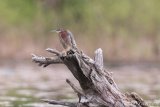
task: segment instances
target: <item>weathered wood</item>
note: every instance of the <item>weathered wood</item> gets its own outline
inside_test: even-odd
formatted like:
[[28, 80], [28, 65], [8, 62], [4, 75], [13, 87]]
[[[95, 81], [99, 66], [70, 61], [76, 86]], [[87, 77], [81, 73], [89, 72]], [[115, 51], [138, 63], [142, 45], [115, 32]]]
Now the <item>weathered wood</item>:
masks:
[[59, 58], [61, 57], [46, 57], [38, 56], [34, 54], [32, 54], [32, 62], [33, 60], [36, 64], [37, 62], [39, 66], [47, 67], [48, 65], [53, 64], [58, 64], [63, 63], [61, 59]]
[[61, 55], [61, 51], [60, 53], [59, 51], [55, 49], [47, 48], [46, 51], [47, 51], [54, 54], [58, 56]]
[[73, 75], [78, 81], [81, 87], [81, 89], [77, 88], [72, 82], [67, 79], [66, 81], [72, 88], [79, 98], [79, 102], [75, 103], [64, 102], [52, 100], [43, 100], [46, 102], [56, 105], [62, 105], [70, 107], [148, 107], [146, 103], [135, 93], [127, 94], [122, 93], [117, 86], [117, 85], [114, 81], [111, 73], [107, 71], [106, 70], [103, 66], [103, 58], [102, 49], [98, 49], [95, 51], [95, 55], [94, 60], [89, 57], [83, 53], [84, 52], [78, 50], [77, 48], [69, 50], [70, 51], [66, 52], [68, 54], [63, 54], [55, 49], [48, 48], [47, 51], [54, 54], [54, 57], [40, 57], [33, 54], [32, 56], [32, 60], [40, 65], [45, 67], [51, 64], [53, 64], [62, 63], [66, 65]]
[[95, 56], [94, 61], [95, 59], [95, 64], [97, 67], [98, 69], [98, 66], [101, 71], [103, 68], [103, 56], [102, 49], [100, 48], [95, 51]]
[[50, 100], [46, 99], [42, 99], [42, 101], [49, 103], [49, 104], [60, 105], [71, 107], [77, 107], [77, 104], [76, 103], [66, 102], [62, 101]]

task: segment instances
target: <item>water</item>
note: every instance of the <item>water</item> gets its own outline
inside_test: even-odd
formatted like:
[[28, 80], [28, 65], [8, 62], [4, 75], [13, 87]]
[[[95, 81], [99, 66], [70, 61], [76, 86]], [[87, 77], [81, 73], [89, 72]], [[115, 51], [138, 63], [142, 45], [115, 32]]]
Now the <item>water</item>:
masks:
[[[65, 100], [73, 101], [77, 101], [78, 100], [76, 95], [73, 91], [65, 81], [66, 77], [73, 81], [78, 85], [77, 82], [72, 75], [65, 66], [59, 65], [48, 66], [47, 68], [38, 67], [35, 63], [30, 64], [26, 63], [27, 64], [18, 63], [14, 63], [16, 64], [8, 64], [0, 65], [0, 107], [58, 107], [56, 106], [47, 104], [40, 99], [44, 99]], [[130, 66], [126, 66], [122, 65], [124, 66], [113, 67], [109, 67], [109, 71], [113, 72], [113, 76], [116, 82], [120, 89], [124, 92], [130, 92], [134, 91], [141, 95], [148, 103], [151, 107], [159, 107], [160, 105], [160, 69], [157, 67], [148, 67], [150, 68], [144, 67]]]

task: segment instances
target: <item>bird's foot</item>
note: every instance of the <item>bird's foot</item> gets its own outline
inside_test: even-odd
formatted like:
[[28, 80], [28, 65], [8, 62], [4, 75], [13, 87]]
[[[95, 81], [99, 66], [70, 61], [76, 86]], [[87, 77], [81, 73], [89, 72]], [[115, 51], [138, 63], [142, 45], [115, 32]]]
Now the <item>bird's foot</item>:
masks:
[[66, 51], [62, 51], [62, 55], [61, 53], [62, 56], [67, 56], [67, 52]]
[[72, 54], [74, 54], [76, 52], [72, 49], [71, 49], [65, 53], [67, 53], [67, 55]]
[[71, 49], [67, 51], [65, 50], [64, 52], [63, 50], [61, 55], [64, 56], [71, 55], [69, 54], [74, 54], [75, 52], [75, 50]]

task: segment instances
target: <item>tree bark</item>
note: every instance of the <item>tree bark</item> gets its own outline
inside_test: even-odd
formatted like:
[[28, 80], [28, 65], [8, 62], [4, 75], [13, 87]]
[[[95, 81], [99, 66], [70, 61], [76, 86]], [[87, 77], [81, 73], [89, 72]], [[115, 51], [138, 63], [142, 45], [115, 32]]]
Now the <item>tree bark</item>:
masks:
[[89, 57], [83, 53], [84, 52], [78, 50], [77, 48], [69, 50], [65, 55], [55, 49], [48, 48], [47, 51], [55, 55], [53, 56], [55, 57], [41, 57], [34, 54], [32, 54], [32, 60], [40, 66], [46, 67], [51, 64], [57, 64], [61, 63], [66, 65], [73, 75], [78, 81], [80, 85], [81, 89], [77, 88], [71, 81], [67, 79], [66, 81], [72, 88], [77, 95], [80, 101], [76, 102], [67, 102], [51, 100], [44, 99], [42, 100], [50, 104], [67, 106], [70, 107], [148, 107], [148, 105], [143, 100], [140, 96], [133, 92], [134, 93], [122, 93], [113, 79], [112, 74], [105, 69], [103, 65], [103, 56], [102, 49], [100, 49], [100, 48], [95, 51], [95, 55], [94, 60]]

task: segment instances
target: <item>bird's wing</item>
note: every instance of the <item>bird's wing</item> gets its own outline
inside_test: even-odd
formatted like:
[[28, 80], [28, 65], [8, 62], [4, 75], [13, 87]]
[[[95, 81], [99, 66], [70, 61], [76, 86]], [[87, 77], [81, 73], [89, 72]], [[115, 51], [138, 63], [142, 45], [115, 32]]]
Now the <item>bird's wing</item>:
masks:
[[66, 48], [65, 41], [61, 38], [63, 37], [59, 36], [59, 39], [64, 49]]
[[73, 35], [68, 29], [68, 32], [70, 36], [69, 35], [72, 45], [73, 48], [76, 48], [76, 43]]

